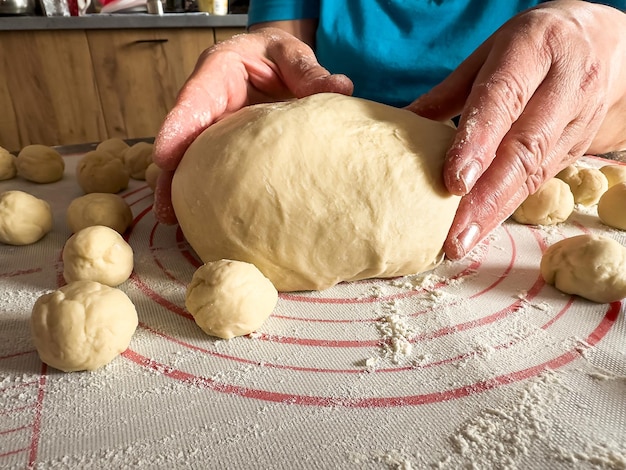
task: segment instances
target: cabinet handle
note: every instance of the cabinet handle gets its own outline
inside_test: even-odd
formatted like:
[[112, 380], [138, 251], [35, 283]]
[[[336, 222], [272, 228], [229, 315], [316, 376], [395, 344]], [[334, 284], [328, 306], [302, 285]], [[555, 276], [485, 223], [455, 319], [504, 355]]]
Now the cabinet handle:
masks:
[[159, 39], [142, 39], [136, 40], [133, 42], [134, 44], [151, 43], [163, 43], [168, 42], [168, 39], [166, 38], [163, 38]]

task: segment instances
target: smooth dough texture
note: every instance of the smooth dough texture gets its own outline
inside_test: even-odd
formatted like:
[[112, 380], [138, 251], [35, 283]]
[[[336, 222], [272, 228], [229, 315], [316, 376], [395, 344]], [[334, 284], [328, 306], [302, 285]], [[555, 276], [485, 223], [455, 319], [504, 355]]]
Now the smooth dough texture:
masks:
[[612, 186], [602, 195], [598, 204], [598, 215], [601, 221], [608, 226], [622, 230], [626, 230], [626, 181]]
[[119, 138], [110, 138], [101, 142], [97, 145], [96, 150], [106, 152], [123, 161], [125, 151], [130, 147], [123, 139]]
[[124, 154], [124, 163], [129, 173], [131, 178], [139, 180], [144, 180], [146, 170], [152, 161], [153, 144], [146, 142], [138, 142], [130, 147]]
[[95, 370], [107, 364], [127, 348], [138, 324], [138, 319], [135, 307], [126, 294], [120, 290], [93, 281], [78, 281], [67, 285], [53, 292], [43, 295], [34, 304], [31, 319], [31, 331], [34, 344], [42, 361], [51, 366], [64, 371]]
[[229, 260], [220, 260], [202, 265], [194, 274], [192, 280], [187, 289], [185, 305], [203, 331], [209, 335], [228, 339], [238, 336], [249, 334], [257, 330], [270, 315], [275, 307], [278, 299], [278, 292], [270, 281], [253, 264]]
[[626, 248], [616, 241], [610, 238], [591, 234], [584, 234], [559, 241], [548, 248], [542, 257], [540, 267], [542, 276], [547, 283], [553, 285], [564, 293], [578, 295], [592, 301], [600, 303], [606, 303], [620, 300], [626, 296]]
[[128, 279], [133, 269], [133, 250], [117, 231], [105, 226], [91, 226], [81, 230], [70, 237], [65, 244], [62, 255], [63, 263], [63, 277], [68, 282], [86, 280], [94, 281], [114, 287], [122, 283]]
[[52, 229], [53, 223], [52, 211], [49, 204], [45, 201], [23, 191], [14, 190], [5, 192], [0, 194], [0, 242], [12, 245], [27, 245], [38, 241]]
[[154, 191], [156, 187], [157, 180], [162, 170], [153, 161], [146, 169], [145, 174], [145, 178], [146, 182], [150, 188]]
[[608, 188], [608, 181], [605, 175], [599, 169], [593, 168], [579, 168], [574, 165], [570, 165], [556, 175], [556, 177], [563, 180], [569, 185], [573, 195], [575, 203], [585, 206], [592, 206], [597, 204], [601, 196]]
[[50, 147], [38, 144], [33, 144], [24, 147], [18, 154], [16, 161], [17, 173], [23, 178], [38, 183], [50, 183], [58, 181], [63, 177], [65, 165], [62, 157], [57, 151]]
[[575, 207], [574, 197], [568, 184], [557, 178], [552, 178], [547, 181], [534, 193], [528, 196], [524, 202], [520, 205], [512, 215], [512, 218], [519, 223], [535, 225], [554, 225], [563, 222], [568, 219]]
[[116, 193], [128, 187], [129, 179], [129, 174], [123, 162], [109, 153], [101, 151], [95, 150], [86, 153], [77, 164], [76, 171], [76, 177], [79, 185], [85, 193]]
[[600, 171], [604, 174], [608, 181], [609, 188], [619, 183], [626, 183], [626, 165], [610, 164], [612, 165], [606, 165], [600, 168]]
[[72, 232], [75, 233], [84, 228], [96, 225], [103, 225], [111, 228], [123, 234], [132, 222], [133, 216], [130, 207], [123, 198], [118, 195], [109, 193], [90, 193], [72, 200], [67, 209], [66, 216], [66, 221]]
[[361, 99], [334, 94], [319, 94], [299, 100], [247, 107], [208, 128], [190, 146], [176, 172], [172, 185], [173, 205], [184, 235], [204, 262], [231, 259], [253, 263], [281, 291], [320, 290], [344, 281], [378, 277], [390, 277], [425, 271], [437, 265], [442, 259], [442, 247], [459, 203], [459, 198], [446, 191], [442, 178], [443, 160], [455, 131], [450, 125], [422, 118], [408, 111]]
[[11, 179], [15, 177], [17, 173], [17, 169], [15, 161], [17, 159], [11, 153], [4, 148], [0, 147], [0, 181], [5, 180]]

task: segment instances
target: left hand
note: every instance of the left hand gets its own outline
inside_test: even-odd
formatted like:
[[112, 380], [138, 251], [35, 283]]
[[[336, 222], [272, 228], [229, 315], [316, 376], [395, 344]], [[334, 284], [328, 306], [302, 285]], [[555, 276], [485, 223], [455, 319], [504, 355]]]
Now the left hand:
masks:
[[607, 6], [574, 0], [562, 0], [543, 4], [514, 17], [489, 38], [444, 81], [410, 105], [409, 109], [428, 118], [442, 120], [461, 114], [458, 131], [446, 158], [443, 179], [450, 192], [463, 196], [444, 247], [445, 254], [452, 259], [460, 259], [514, 211], [524, 199], [544, 182], [585, 153], [601, 153], [626, 147], [626, 14]]

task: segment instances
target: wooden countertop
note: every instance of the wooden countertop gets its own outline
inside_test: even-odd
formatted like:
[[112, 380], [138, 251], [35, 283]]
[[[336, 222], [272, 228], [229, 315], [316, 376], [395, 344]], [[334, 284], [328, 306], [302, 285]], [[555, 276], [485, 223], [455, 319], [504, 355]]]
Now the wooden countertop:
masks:
[[90, 29], [126, 29], [149, 28], [210, 28], [233, 27], [245, 27], [247, 23], [247, 14], [232, 14], [221, 16], [199, 12], [197, 13], [167, 13], [161, 16], [152, 14], [142, 13], [110, 14], [95, 14], [77, 17], [64, 17], [60, 16], [54, 17], [35, 16], [13, 17], [0, 17], [0, 31], [41, 30], [48, 30], [52, 29], [65, 30]]

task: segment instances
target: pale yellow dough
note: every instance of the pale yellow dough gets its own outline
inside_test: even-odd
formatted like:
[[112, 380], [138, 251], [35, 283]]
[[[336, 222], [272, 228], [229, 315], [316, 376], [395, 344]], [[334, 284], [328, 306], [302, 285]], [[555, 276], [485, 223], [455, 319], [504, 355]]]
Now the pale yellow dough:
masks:
[[69, 205], [66, 214], [66, 221], [71, 231], [74, 233], [89, 226], [98, 225], [103, 225], [111, 228], [123, 234], [132, 222], [133, 218], [132, 212], [129, 205], [123, 198], [118, 195], [109, 193], [91, 193], [74, 199]]
[[618, 183], [609, 188], [602, 196], [598, 204], [598, 215], [602, 222], [607, 225], [622, 230], [626, 230], [626, 182]]
[[259, 328], [272, 312], [278, 300], [278, 293], [270, 281], [253, 264], [229, 260], [220, 260], [202, 265], [194, 274], [192, 280], [187, 289], [185, 305], [199, 326], [206, 334], [227, 339], [252, 333]]
[[130, 147], [123, 139], [119, 138], [110, 138], [101, 142], [97, 145], [96, 150], [106, 152], [123, 161], [125, 151]]
[[84, 228], [70, 237], [65, 244], [62, 255], [63, 263], [63, 277], [68, 282], [86, 280], [94, 281], [114, 287], [122, 283], [128, 279], [133, 269], [133, 251], [129, 244], [125, 241], [119, 233], [109, 227], [96, 225]]
[[157, 180], [162, 170], [153, 162], [146, 168], [145, 177], [146, 182], [150, 188], [154, 191], [156, 187]]
[[50, 183], [58, 181], [63, 177], [65, 165], [63, 158], [55, 149], [44, 145], [34, 144], [24, 147], [18, 154], [16, 161], [15, 160], [18, 175], [25, 179], [38, 183]]
[[139, 180], [145, 180], [145, 174], [146, 170], [152, 161], [153, 144], [146, 142], [138, 142], [130, 147], [124, 154], [124, 163], [128, 171], [131, 178]]
[[17, 173], [17, 169], [15, 161], [17, 159], [11, 153], [4, 148], [0, 147], [0, 181], [5, 180], [11, 179], [15, 177]]
[[609, 188], [619, 183], [626, 183], [626, 165], [610, 164], [612, 165], [606, 165], [599, 169], [604, 174], [608, 181]]
[[85, 193], [116, 193], [128, 187], [129, 179], [129, 174], [123, 162], [109, 153], [101, 151], [95, 150], [85, 154], [78, 163], [76, 169], [76, 176], [78, 183]]
[[547, 181], [533, 194], [528, 196], [525, 200], [512, 215], [512, 218], [519, 223], [535, 225], [554, 225], [563, 222], [568, 219], [575, 208], [574, 197], [568, 184], [557, 178], [552, 178]]
[[53, 292], [43, 295], [35, 302], [30, 321], [33, 342], [42, 361], [55, 368], [66, 371], [95, 370], [109, 363], [127, 348], [138, 324], [137, 312], [133, 304], [126, 294], [120, 290], [90, 281], [78, 281], [67, 285]]
[[52, 212], [49, 204], [45, 201], [23, 191], [14, 190], [0, 193], [0, 242], [12, 245], [28, 245], [38, 241], [52, 229], [53, 223]]
[[590, 234], [584, 234], [559, 241], [548, 248], [542, 257], [540, 267], [542, 276], [547, 283], [553, 285], [564, 293], [578, 295], [592, 301], [600, 303], [607, 303], [620, 300], [626, 296], [626, 248], [616, 241], [607, 237]]
[[563, 180], [569, 185], [573, 195], [575, 203], [585, 206], [592, 206], [597, 204], [601, 196], [608, 188], [608, 181], [605, 175], [599, 169], [593, 168], [580, 168], [574, 165], [570, 165], [556, 175], [556, 177]]
[[184, 235], [204, 262], [231, 259], [253, 263], [280, 291], [321, 290], [341, 282], [375, 277], [392, 277], [431, 269], [441, 261], [443, 244], [460, 200], [446, 190], [442, 178], [443, 161], [455, 131], [450, 125], [422, 118], [408, 111], [361, 99], [334, 94], [319, 94], [300, 100], [247, 107], [209, 127], [191, 144], [175, 174], [172, 187], [173, 204]]

